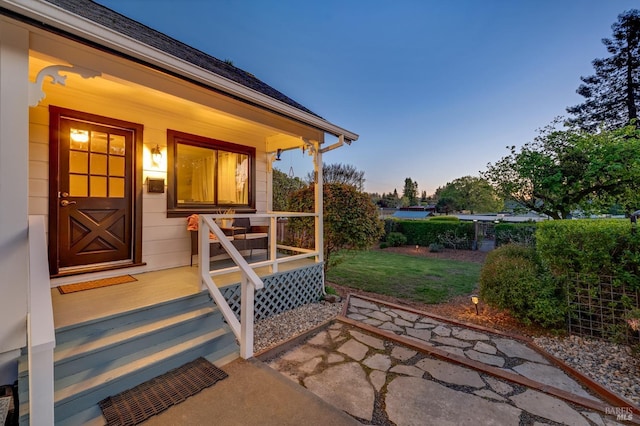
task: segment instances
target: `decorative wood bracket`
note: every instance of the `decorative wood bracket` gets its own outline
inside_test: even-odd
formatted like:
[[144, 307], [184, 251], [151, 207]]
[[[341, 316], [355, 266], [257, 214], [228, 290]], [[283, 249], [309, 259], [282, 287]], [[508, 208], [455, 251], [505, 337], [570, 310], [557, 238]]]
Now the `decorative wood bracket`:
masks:
[[59, 72], [64, 72], [77, 74], [86, 79], [89, 78], [93, 78], [101, 75], [101, 72], [78, 66], [52, 65], [53, 66], [48, 66], [40, 70], [34, 82], [30, 82], [29, 87], [29, 106], [35, 107], [47, 96], [42, 88], [44, 82], [44, 78], [48, 76], [52, 78], [52, 85], [57, 83], [64, 86], [66, 81], [67, 76], [60, 75]]

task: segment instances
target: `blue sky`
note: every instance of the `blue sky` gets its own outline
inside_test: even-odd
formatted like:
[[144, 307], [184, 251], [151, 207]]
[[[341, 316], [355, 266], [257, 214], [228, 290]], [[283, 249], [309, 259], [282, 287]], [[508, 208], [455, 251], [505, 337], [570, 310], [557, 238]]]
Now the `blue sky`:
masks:
[[[579, 77], [593, 74], [592, 59], [608, 56], [600, 39], [611, 36], [611, 26], [621, 12], [640, 6], [636, 0], [337, 0], [307, 1], [223, 0], [97, 0], [101, 4], [223, 60], [228, 59], [330, 121], [361, 135], [353, 145], [325, 154], [325, 162], [351, 164], [365, 172], [365, 191], [374, 192], [402, 191], [405, 178], [410, 177], [429, 194], [448, 182], [466, 175], [479, 176], [479, 172], [508, 153], [506, 145], [519, 146], [533, 139], [540, 129], [583, 99], [575, 93], [580, 83]], [[291, 152], [279, 165], [285, 173], [292, 167], [296, 175], [303, 177], [311, 164], [299, 152]]]

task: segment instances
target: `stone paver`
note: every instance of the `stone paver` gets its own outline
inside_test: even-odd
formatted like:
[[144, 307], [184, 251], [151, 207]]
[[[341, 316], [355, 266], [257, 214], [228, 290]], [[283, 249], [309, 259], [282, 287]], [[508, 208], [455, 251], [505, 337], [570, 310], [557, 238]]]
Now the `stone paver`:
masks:
[[371, 420], [373, 412], [373, 405], [375, 396], [373, 388], [367, 379], [366, 375], [359, 363], [351, 362], [331, 367], [318, 375], [310, 376], [304, 380], [304, 385], [313, 392], [324, 400], [354, 416], [362, 418], [367, 420]]
[[548, 361], [541, 355], [532, 349], [521, 343], [511, 339], [501, 338], [497, 338], [492, 340], [496, 345], [497, 349], [508, 357], [519, 358], [539, 363], [548, 364]]
[[391, 366], [391, 360], [389, 356], [381, 354], [375, 354], [370, 357], [364, 360], [363, 364], [372, 369], [383, 371], [387, 371]]
[[490, 340], [490, 337], [488, 335], [474, 331], [475, 330], [455, 328], [453, 331], [453, 337], [464, 340], [470, 340], [477, 341]]
[[418, 329], [418, 330], [411, 328], [406, 330], [408, 335], [416, 338], [422, 340], [427, 341], [431, 340], [432, 335], [430, 330], [422, 329]]
[[349, 340], [337, 349], [338, 351], [348, 356], [357, 361], [362, 360], [365, 356], [369, 349], [367, 346], [355, 340]]
[[568, 376], [562, 371], [555, 367], [548, 365], [543, 365], [531, 362], [526, 362], [513, 368], [513, 370], [526, 377], [541, 383], [565, 390], [574, 394], [589, 398], [593, 398], [590, 394], [585, 391], [580, 384]]
[[494, 355], [497, 353], [497, 349], [493, 346], [484, 342], [480, 341], [478, 341], [473, 348], [476, 351], [492, 355]]
[[506, 395], [513, 392], [513, 387], [508, 384], [498, 380], [492, 377], [486, 376], [485, 380], [490, 387], [496, 392], [502, 395]]
[[505, 363], [505, 359], [499, 356], [491, 355], [486, 353], [478, 352], [472, 349], [464, 351], [464, 354], [469, 358], [476, 361], [482, 362], [482, 363], [498, 367], [503, 367]]
[[380, 391], [386, 382], [386, 376], [385, 372], [377, 370], [372, 370], [369, 376], [369, 381], [370, 379], [371, 383], [376, 391], [376, 392], [380, 392]]
[[477, 372], [473, 370], [453, 364], [438, 360], [426, 358], [417, 362], [415, 366], [425, 371], [438, 380], [452, 384], [480, 388], [485, 387], [486, 385]]
[[[519, 424], [522, 411], [537, 417], [531, 424], [617, 425], [614, 417], [573, 406], [560, 399], [493, 376], [486, 370], [475, 370], [402, 345], [348, 325], [334, 323], [308, 340], [305, 344], [284, 354], [269, 364], [296, 383], [302, 384], [322, 398], [359, 419], [371, 421], [376, 406], [383, 410], [390, 421], [400, 425], [436, 424], [440, 425]], [[357, 320], [383, 330], [391, 331], [415, 342], [417, 346], [429, 346], [529, 378], [541, 384], [556, 387], [581, 396], [596, 399], [560, 369], [551, 364], [537, 352], [521, 342], [486, 331], [481, 332], [461, 325], [454, 325], [410, 312], [375, 304], [352, 297], [348, 315], [364, 317]]]
[[355, 330], [350, 330], [350, 333], [355, 339], [368, 346], [376, 349], [383, 350], [384, 348], [384, 344], [383, 340], [369, 335]]
[[528, 389], [523, 393], [510, 398], [518, 407], [526, 411], [544, 418], [566, 425], [585, 426], [589, 426], [589, 422], [578, 412], [561, 400], [534, 390]]
[[442, 325], [439, 325], [433, 329], [432, 332], [437, 335], [443, 337], [447, 337], [451, 336], [452, 330], [449, 328]]
[[395, 346], [392, 350], [391, 355], [392, 357], [402, 361], [405, 361], [411, 358], [417, 354], [417, 351], [400, 346]]
[[398, 377], [387, 386], [386, 409], [389, 419], [397, 425], [443, 425], [476, 426], [483, 423], [482, 418], [488, 418], [492, 419], [491, 425], [518, 425], [521, 410], [504, 403], [494, 403], [477, 396], [456, 391], [431, 381], [413, 377]]

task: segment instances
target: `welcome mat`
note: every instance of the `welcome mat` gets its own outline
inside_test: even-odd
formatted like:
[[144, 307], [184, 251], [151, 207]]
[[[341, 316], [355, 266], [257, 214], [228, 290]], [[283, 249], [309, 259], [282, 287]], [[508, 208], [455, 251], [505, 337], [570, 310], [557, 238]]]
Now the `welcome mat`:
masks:
[[65, 285], [57, 286], [58, 289], [61, 294], [65, 294], [92, 289], [137, 281], [138, 280], [130, 275], [125, 275], [121, 276], [95, 280]]
[[125, 425], [130, 426], [136, 425], [197, 393], [221, 380], [225, 379], [229, 375], [201, 357], [195, 360], [119, 394], [100, 401], [99, 405], [107, 422], [107, 426]]

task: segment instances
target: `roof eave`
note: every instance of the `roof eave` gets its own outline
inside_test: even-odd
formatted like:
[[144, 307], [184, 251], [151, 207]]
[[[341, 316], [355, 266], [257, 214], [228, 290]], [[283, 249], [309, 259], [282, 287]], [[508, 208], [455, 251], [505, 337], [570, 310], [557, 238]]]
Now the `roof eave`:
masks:
[[354, 141], [358, 139], [358, 135], [312, 114], [307, 113], [280, 101], [214, 73], [201, 68], [111, 29], [42, 0], [1, 0], [2, 5], [11, 11], [95, 43], [150, 64], [174, 74], [210, 87], [267, 109], [336, 136], [342, 136], [349, 141]]

